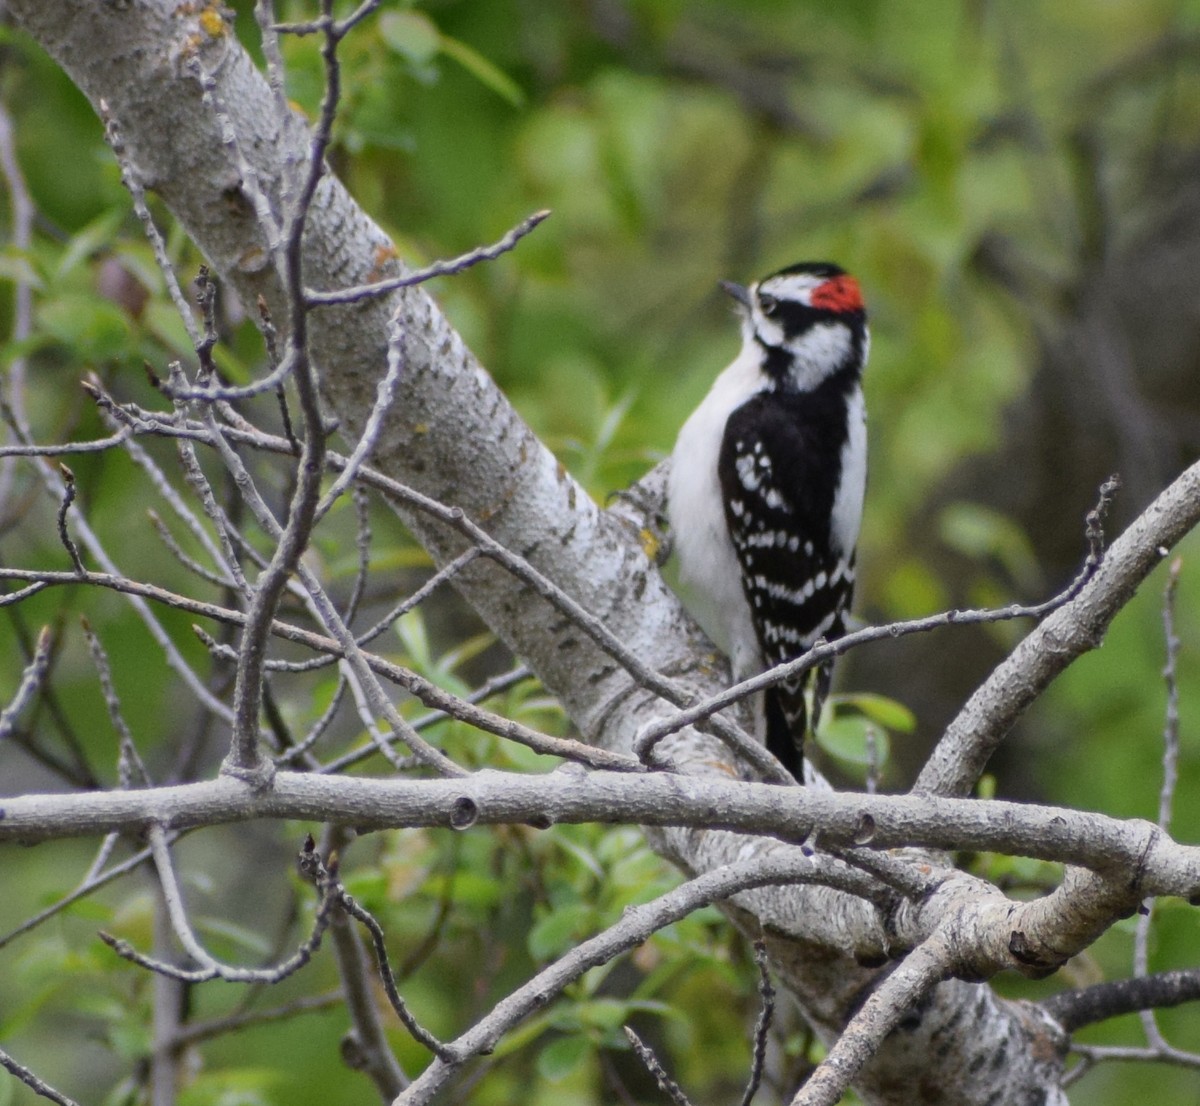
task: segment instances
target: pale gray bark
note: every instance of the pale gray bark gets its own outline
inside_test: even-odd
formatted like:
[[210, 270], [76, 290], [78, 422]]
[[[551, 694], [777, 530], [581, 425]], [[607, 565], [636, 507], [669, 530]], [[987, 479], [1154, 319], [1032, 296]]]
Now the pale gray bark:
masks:
[[[1200, 893], [1200, 846], [1179, 844], [1153, 823], [1043, 805], [915, 795], [867, 795], [730, 780], [719, 774], [619, 773], [568, 767], [546, 775], [520, 775], [484, 769], [467, 777], [425, 780], [379, 779], [280, 771], [272, 788], [259, 795], [228, 778], [164, 787], [0, 798], [0, 842], [33, 844], [60, 838], [134, 832], [152, 823], [176, 830], [263, 819], [324, 820], [367, 830], [403, 826], [438, 826], [462, 830], [478, 825], [531, 823], [636, 822], [649, 826], [706, 829], [733, 850], [719, 862], [733, 862], [737, 850], [771, 847], [770, 837], [789, 845], [804, 842], [817, 825], [826, 845], [887, 850], [910, 846], [924, 849], [990, 851], [1076, 865], [1102, 875], [1125, 872], [1136, 895], [1193, 897]], [[874, 935], [864, 949], [876, 955], [881, 950]], [[813, 918], [809, 926], [825, 925], [827, 919]]]
[[[397, 308], [406, 332], [407, 367], [397, 402], [372, 462], [380, 470], [436, 499], [458, 506], [597, 616], [649, 666], [707, 694], [720, 688], [728, 673], [711, 656], [644, 554], [629, 523], [599, 509], [523, 423], [426, 293], [417, 288], [368, 305], [325, 308], [314, 318], [312, 356], [322, 372], [325, 403], [352, 435], [363, 427], [384, 365], [386, 321]], [[213, 76], [216, 92], [235, 129], [238, 147], [276, 204], [282, 165], [305, 156], [305, 130], [297, 118], [277, 119], [267, 84], [231, 36], [207, 34], [191, 9], [168, 0], [99, 4], [91, 0], [9, 0], [9, 12], [39, 41], [97, 106], [103, 99], [122, 131], [133, 166], [174, 212], [226, 282], [249, 305], [261, 294], [277, 314], [286, 311], [263, 227], [189, 66], [196, 59]], [[998, 1000], [985, 985], [950, 980], [884, 1041], [856, 1084], [870, 1103], [1061, 1103], [1061, 1037], [1029, 1006]], [[588, 739], [623, 749], [646, 723], [670, 713], [576, 626], [494, 564], [478, 560], [457, 582], [469, 601], [554, 692]], [[747, 932], [767, 931], [774, 966], [828, 1042], [834, 1040], [876, 972], [858, 963], [875, 959], [887, 940], [877, 911], [862, 900], [826, 887], [764, 888], [740, 894], [730, 916]], [[395, 273], [387, 238], [332, 177], [324, 178], [312, 213], [306, 249], [306, 284], [330, 290]], [[655, 846], [691, 874], [782, 845], [688, 823], [651, 831]], [[727, 780], [738, 772], [722, 745], [687, 731], [662, 747], [684, 771]], [[463, 548], [459, 535], [418, 515], [408, 520], [441, 562]], [[937, 932], [939, 921], [964, 907], [936, 898], [909, 918], [907, 940]], [[275, 795], [237, 797], [244, 817], [274, 816], [293, 783], [281, 774]], [[1027, 702], [1042, 684], [1023, 669], [1005, 674], [1002, 692]], [[403, 824], [381, 785], [361, 796], [384, 824]], [[213, 818], [240, 785], [223, 779], [206, 785]], [[662, 780], [621, 775], [610, 783], [623, 796]], [[820, 798], [764, 788], [783, 810]], [[1106, 902], [1104, 919], [1088, 916], [1093, 930], [1129, 904]], [[713, 798], [711, 825], [727, 825], [726, 808]], [[7, 803], [11, 820], [0, 831], [15, 836], [19, 806]], [[335, 809], [313, 807], [307, 816], [337, 818]], [[1180, 887], [1190, 878], [1190, 857], [1176, 873]], [[338, 780], [320, 786], [355, 788], [359, 781]], [[503, 804], [508, 784], [487, 800]], [[166, 814], [164, 824], [186, 824]]]

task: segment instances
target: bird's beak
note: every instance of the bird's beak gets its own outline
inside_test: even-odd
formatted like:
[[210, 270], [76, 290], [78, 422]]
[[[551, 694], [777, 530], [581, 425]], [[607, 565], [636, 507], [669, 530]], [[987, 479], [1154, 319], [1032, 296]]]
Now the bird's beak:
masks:
[[741, 305], [748, 309], [751, 307], [751, 298], [749, 289], [742, 285], [728, 281], [721, 281], [720, 286], [724, 292], [730, 296]]

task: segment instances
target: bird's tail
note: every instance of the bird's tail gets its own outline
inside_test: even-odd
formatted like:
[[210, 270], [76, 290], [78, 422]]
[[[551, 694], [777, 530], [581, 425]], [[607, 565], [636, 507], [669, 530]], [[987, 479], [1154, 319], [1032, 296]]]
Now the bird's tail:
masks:
[[[832, 665], [820, 665], [815, 672], [799, 680], [780, 683], [766, 690], [764, 696], [767, 748], [797, 780], [803, 781], [803, 763], [804, 747], [809, 731], [810, 717], [814, 728], [820, 718], [823, 704], [830, 690], [832, 671]], [[811, 713], [806, 699], [810, 687], [812, 696]]]

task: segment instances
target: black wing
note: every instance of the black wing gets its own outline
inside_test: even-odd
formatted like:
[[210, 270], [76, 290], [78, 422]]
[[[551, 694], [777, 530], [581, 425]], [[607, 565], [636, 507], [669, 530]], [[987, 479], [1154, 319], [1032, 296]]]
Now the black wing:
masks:
[[[830, 526], [847, 429], [844, 396], [831, 410], [811, 393], [793, 396], [776, 394], [755, 397], [734, 412], [728, 420], [718, 464], [728, 528], [741, 568], [744, 593], [751, 608], [763, 658], [768, 668], [801, 655], [819, 638], [834, 639], [844, 632], [844, 614], [851, 601], [854, 577], [854, 551], [835, 548]], [[777, 684], [766, 696], [767, 747], [798, 777], [808, 722], [804, 694], [809, 678]], [[812, 677], [816, 712], [829, 687], [832, 663], [824, 664]]]

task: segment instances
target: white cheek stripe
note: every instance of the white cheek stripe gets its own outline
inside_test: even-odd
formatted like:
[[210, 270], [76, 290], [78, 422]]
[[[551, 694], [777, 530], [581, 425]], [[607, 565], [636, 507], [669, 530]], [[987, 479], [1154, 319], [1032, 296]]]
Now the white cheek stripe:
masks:
[[832, 321], [814, 325], [790, 343], [779, 343], [792, 354], [793, 364], [790, 373], [794, 385], [801, 391], [809, 391], [815, 388], [826, 378], [845, 364], [851, 353], [852, 337], [850, 329], [843, 322]]

